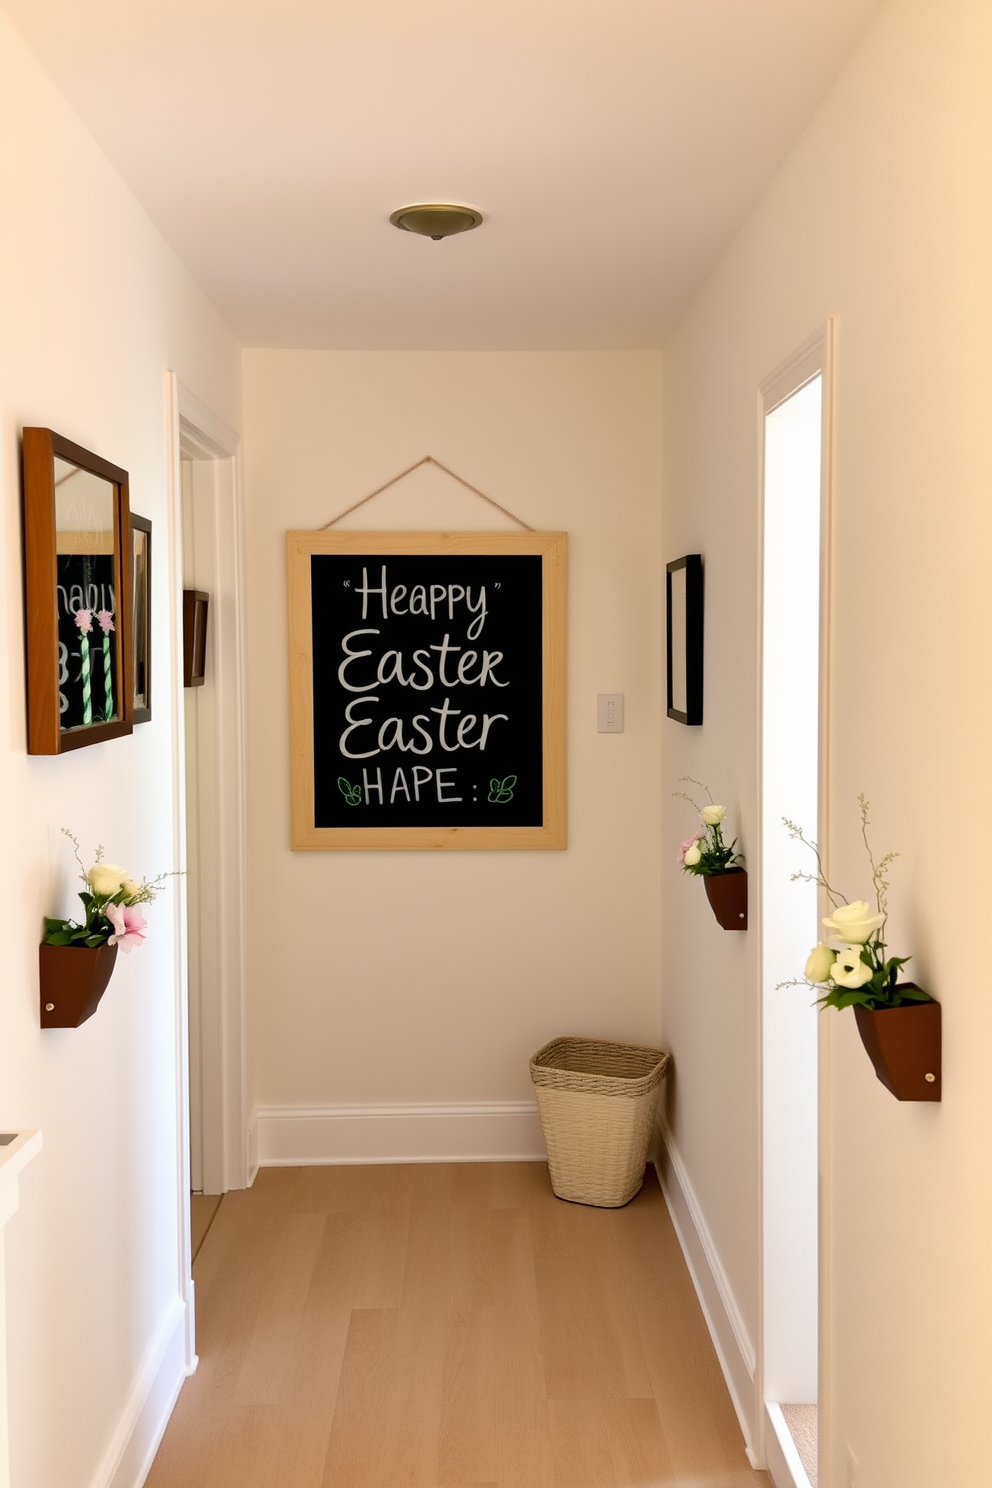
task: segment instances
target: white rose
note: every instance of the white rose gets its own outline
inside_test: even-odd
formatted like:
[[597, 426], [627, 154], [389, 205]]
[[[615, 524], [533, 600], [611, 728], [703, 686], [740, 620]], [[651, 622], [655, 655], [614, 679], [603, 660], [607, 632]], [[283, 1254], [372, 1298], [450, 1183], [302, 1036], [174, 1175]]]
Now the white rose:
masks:
[[119, 865], [101, 862], [94, 865], [86, 875], [86, 880], [94, 894], [104, 897], [113, 895], [117, 893], [127, 878], [127, 871]]
[[140, 893], [141, 885], [130, 878], [126, 878], [121, 886], [125, 897], [129, 900]]
[[816, 983], [825, 983], [829, 978], [835, 963], [836, 953], [828, 946], [821, 942], [812, 951], [805, 964], [804, 975], [807, 980]]
[[717, 804], [713, 804], [702, 809], [699, 814], [702, 821], [707, 827], [715, 826], [719, 824], [726, 818], [727, 812], [725, 807]]
[[831, 971], [831, 978], [836, 985], [851, 990], [859, 988], [869, 981], [874, 974], [873, 969], [862, 961], [858, 951], [852, 948], [838, 955]]
[[873, 913], [869, 905], [863, 901], [856, 901], [850, 904], [840, 906], [833, 911], [832, 915], [823, 919], [822, 924], [835, 934], [840, 941], [846, 944], [864, 944], [884, 922], [885, 916], [879, 913]]
[[699, 863], [702, 855], [700, 844], [698, 841], [687, 849], [684, 858], [684, 862], [686, 866], [691, 867]]

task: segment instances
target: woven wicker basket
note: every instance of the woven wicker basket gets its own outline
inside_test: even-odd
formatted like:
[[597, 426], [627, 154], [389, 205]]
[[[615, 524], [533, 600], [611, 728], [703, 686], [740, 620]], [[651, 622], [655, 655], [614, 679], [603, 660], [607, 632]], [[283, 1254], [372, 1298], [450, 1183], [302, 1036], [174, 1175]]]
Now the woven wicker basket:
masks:
[[659, 1090], [670, 1055], [652, 1047], [564, 1036], [550, 1042], [537, 1052], [529, 1063], [547, 1150], [553, 1191], [561, 1199], [602, 1207], [621, 1207], [630, 1201], [641, 1188]]

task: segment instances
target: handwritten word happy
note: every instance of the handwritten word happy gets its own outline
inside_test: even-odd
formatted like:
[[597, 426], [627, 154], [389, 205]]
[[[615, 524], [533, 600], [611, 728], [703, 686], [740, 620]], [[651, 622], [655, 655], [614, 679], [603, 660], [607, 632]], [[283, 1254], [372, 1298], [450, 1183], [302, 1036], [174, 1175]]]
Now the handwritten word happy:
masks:
[[[468, 640], [476, 640], [481, 635], [487, 613], [485, 585], [480, 586], [476, 602], [472, 602], [471, 586], [455, 584], [413, 585], [409, 592], [406, 585], [396, 585], [389, 591], [387, 580], [387, 569], [385, 563], [381, 567], [381, 582], [379, 586], [370, 586], [367, 567], [363, 567], [363, 581], [361, 586], [356, 588], [355, 593], [362, 596], [362, 619], [368, 619], [369, 596], [379, 595], [383, 619], [388, 620], [390, 613], [396, 616], [420, 614], [435, 619], [438, 608], [447, 607], [449, 621], [455, 620], [456, 605], [463, 603], [474, 618], [469, 624], [466, 633]], [[403, 606], [403, 602], [408, 599], [408, 608]]]

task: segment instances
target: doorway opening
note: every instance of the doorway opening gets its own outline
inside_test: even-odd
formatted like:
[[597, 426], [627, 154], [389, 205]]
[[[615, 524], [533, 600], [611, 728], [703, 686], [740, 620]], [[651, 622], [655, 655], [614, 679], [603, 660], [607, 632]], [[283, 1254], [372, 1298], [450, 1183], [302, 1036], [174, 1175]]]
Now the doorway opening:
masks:
[[780, 1488], [817, 1488], [819, 1374], [818, 1017], [813, 994], [804, 986], [782, 986], [801, 976], [809, 951], [819, 940], [816, 884], [792, 876], [810, 868], [783, 823], [788, 818], [817, 840], [822, 782], [822, 593], [827, 342], [825, 334], [809, 344], [762, 388], [763, 482], [762, 707], [762, 988], [763, 1244], [762, 1371], [768, 1463]]
[[[185, 865], [183, 912], [177, 948], [177, 1015], [183, 1054], [179, 1108], [180, 1190], [178, 1194], [180, 1289], [186, 1303], [187, 1370], [195, 1368], [194, 1291], [190, 1273], [194, 1245], [215, 1210], [216, 1201], [194, 1206], [195, 1195], [218, 1195], [250, 1184], [246, 980], [247, 957], [246, 784], [243, 585], [240, 504], [239, 436], [193, 398], [170, 372], [167, 376], [167, 416], [172, 451], [169, 530], [175, 719], [174, 829], [178, 859]], [[184, 687], [183, 592], [191, 587], [209, 594], [203, 686]]]
[[180, 478], [182, 542], [182, 587], [208, 595], [202, 685], [184, 687], [186, 809], [190, 1176], [192, 1192], [215, 1196], [247, 1182], [247, 1129], [244, 1010], [245, 853], [244, 750], [240, 553], [236, 455], [186, 415], [180, 418]]

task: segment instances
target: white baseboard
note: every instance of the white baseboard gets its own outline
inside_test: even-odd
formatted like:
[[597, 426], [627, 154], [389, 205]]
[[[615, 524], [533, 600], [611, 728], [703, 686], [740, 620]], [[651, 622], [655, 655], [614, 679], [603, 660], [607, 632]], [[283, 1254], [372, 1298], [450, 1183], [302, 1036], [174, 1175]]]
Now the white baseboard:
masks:
[[169, 1308], [129, 1394], [115, 1431], [102, 1460], [90, 1480], [90, 1488], [141, 1488], [145, 1482], [186, 1375], [186, 1310], [177, 1296]]
[[659, 1117], [659, 1137], [656, 1163], [659, 1179], [741, 1427], [749, 1460], [756, 1466], [757, 1424], [754, 1413], [756, 1353], [729, 1281], [709, 1232], [701, 1209], [667, 1124]]
[[248, 1164], [247, 1187], [251, 1189], [257, 1176], [259, 1168], [258, 1143], [258, 1115], [257, 1110], [252, 1112], [249, 1120], [247, 1149], [248, 1153]]
[[259, 1167], [284, 1166], [470, 1161], [513, 1161], [546, 1160], [536, 1102], [508, 1102], [495, 1104], [346, 1105], [302, 1107], [258, 1106], [252, 1116]]

